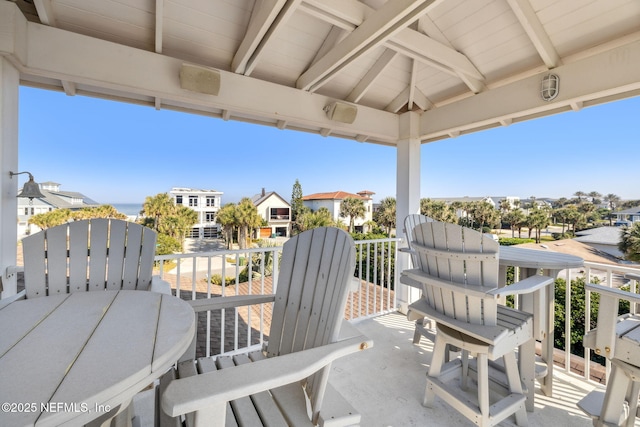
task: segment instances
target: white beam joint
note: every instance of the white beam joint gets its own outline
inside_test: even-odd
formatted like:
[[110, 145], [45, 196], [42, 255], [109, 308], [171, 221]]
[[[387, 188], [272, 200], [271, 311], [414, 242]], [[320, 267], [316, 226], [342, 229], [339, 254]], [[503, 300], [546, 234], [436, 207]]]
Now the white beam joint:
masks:
[[372, 50], [376, 48], [410, 24], [431, 7], [435, 0], [390, 0], [372, 14], [359, 26], [340, 43], [314, 64], [300, 76], [296, 84], [299, 89], [315, 91], [346, 66]]
[[75, 96], [76, 94], [76, 85], [72, 82], [65, 80], [61, 80], [61, 83], [65, 93], [68, 96]]

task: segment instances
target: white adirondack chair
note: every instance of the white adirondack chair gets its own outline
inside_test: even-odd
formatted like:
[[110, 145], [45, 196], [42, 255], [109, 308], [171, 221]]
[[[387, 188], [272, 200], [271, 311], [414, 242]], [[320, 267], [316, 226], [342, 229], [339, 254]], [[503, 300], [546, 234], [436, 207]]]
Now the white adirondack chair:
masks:
[[[638, 401], [640, 393], [640, 314], [627, 314], [618, 316], [618, 305], [620, 300], [627, 300], [634, 304], [640, 304], [640, 295], [595, 284], [587, 284], [585, 289], [600, 294], [597, 324], [596, 328], [586, 333], [584, 337], [584, 346], [593, 350], [611, 361], [611, 369], [607, 379], [606, 392], [596, 389], [580, 401], [578, 405], [582, 410], [592, 417], [594, 426], [634, 426], [638, 413]], [[640, 281], [640, 275], [629, 274], [624, 276]]]
[[[411, 257], [413, 268], [420, 269], [420, 258], [412, 248], [413, 230], [418, 225], [427, 222], [433, 222], [433, 219], [424, 215], [418, 214], [409, 214], [404, 221], [404, 231], [407, 242], [407, 248], [400, 248], [400, 251], [409, 253]], [[419, 344], [420, 340], [423, 336], [432, 342], [435, 340], [435, 334], [432, 323], [428, 318], [416, 319], [413, 341], [414, 344]], [[423, 289], [421, 285], [419, 289]]]
[[[233, 356], [199, 359], [196, 366], [192, 360], [181, 363], [177, 372], [171, 371], [162, 378], [159, 389], [159, 405], [162, 410], [157, 412], [161, 425], [180, 425], [179, 415], [186, 415], [185, 424], [194, 426], [269, 425], [312, 426], [320, 423], [326, 425], [353, 425], [359, 423], [360, 416], [327, 382], [332, 360], [369, 347], [373, 343], [361, 335], [342, 340], [338, 339], [349, 291], [354, 287], [355, 248], [352, 238], [345, 232], [336, 228], [317, 228], [298, 235], [285, 242], [275, 295], [240, 296], [193, 301], [195, 311], [203, 311], [274, 302], [273, 315], [266, 351]], [[311, 418], [307, 412], [305, 394], [311, 404]]]
[[167, 293], [171, 292], [169, 283], [161, 280], [159, 276], [152, 276], [153, 262], [155, 254], [156, 232], [144, 226], [127, 221], [112, 219], [92, 219], [72, 222], [53, 227], [26, 237], [22, 241], [23, 249], [25, 292], [27, 298], [33, 298], [64, 293], [91, 291], [110, 289], [151, 290]]
[[[505, 288], [498, 288], [499, 245], [491, 238], [479, 232], [453, 224], [434, 222], [421, 223], [414, 228], [412, 247], [420, 258], [420, 268], [402, 271], [401, 282], [415, 286], [420, 283], [423, 287], [423, 298], [409, 306], [408, 318], [412, 320], [428, 317], [436, 322], [435, 344], [425, 392], [424, 406], [432, 406], [436, 394], [480, 427], [495, 425], [514, 414], [518, 425], [526, 424], [525, 397], [514, 349], [520, 347], [521, 366], [526, 370], [525, 384], [533, 388], [534, 344], [531, 314], [500, 305], [501, 292], [508, 290], [512, 295], [549, 285], [554, 279], [543, 276], [534, 276]], [[468, 354], [473, 356], [477, 375], [477, 405], [466, 393], [470, 369]], [[489, 381], [500, 375], [505, 375], [506, 393], [489, 393]], [[447, 345], [463, 349], [462, 357], [446, 363]], [[503, 373], [494, 370], [488, 362], [503, 358]]]

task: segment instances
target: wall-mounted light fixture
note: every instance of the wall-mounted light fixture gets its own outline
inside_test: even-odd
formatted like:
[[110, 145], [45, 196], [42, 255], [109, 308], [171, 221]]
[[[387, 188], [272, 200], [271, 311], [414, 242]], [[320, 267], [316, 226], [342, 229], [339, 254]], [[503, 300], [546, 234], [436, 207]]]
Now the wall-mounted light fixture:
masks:
[[559, 92], [559, 77], [554, 74], [548, 74], [542, 78], [541, 85], [541, 95], [542, 99], [546, 101], [550, 101], [556, 98]]
[[22, 190], [17, 197], [22, 197], [29, 198], [30, 201], [33, 201], [33, 198], [41, 198], [45, 197], [41, 192], [39, 186], [35, 181], [31, 173], [26, 171], [15, 173], [10, 171], [9, 173], [11, 178], [16, 175], [25, 174], [29, 174], [29, 179], [24, 185]]
[[341, 102], [334, 102], [324, 107], [323, 109], [329, 119], [340, 122], [350, 124], [354, 122], [356, 118], [357, 112], [357, 106]]

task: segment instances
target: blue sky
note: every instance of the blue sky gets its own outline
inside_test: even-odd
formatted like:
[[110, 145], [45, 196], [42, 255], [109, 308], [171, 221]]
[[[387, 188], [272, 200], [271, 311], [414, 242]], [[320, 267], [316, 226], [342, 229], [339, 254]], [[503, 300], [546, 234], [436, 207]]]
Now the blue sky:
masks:
[[[19, 169], [31, 171], [37, 182], [50, 181], [60, 183], [62, 190], [80, 192], [101, 203], [142, 203], [145, 197], [168, 191], [175, 186], [223, 191], [222, 204], [259, 193], [263, 187], [289, 200], [295, 180], [300, 180], [304, 194], [342, 190], [355, 193], [365, 189], [375, 192], [374, 201], [395, 195], [396, 159], [395, 148], [206, 117], [78, 96], [69, 97], [63, 93], [20, 87], [20, 130]], [[498, 128], [423, 145], [421, 151], [421, 197], [501, 196], [571, 197], [576, 191], [614, 193], [624, 199], [640, 199], [638, 160], [640, 156], [640, 97], [625, 100]]]

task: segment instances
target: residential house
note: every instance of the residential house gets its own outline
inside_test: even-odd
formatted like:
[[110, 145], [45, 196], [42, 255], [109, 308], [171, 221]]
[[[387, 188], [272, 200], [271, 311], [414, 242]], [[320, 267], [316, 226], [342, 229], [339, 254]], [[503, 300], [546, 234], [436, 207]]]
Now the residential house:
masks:
[[323, 193], [318, 193], [307, 195], [302, 198], [304, 206], [308, 207], [314, 212], [323, 207], [328, 209], [334, 221], [341, 221], [346, 224], [350, 218], [340, 218], [340, 212], [341, 204], [343, 200], [350, 197], [363, 200], [365, 207], [365, 213], [364, 217], [355, 218], [354, 225], [356, 231], [363, 231], [363, 225], [368, 221], [372, 221], [373, 205], [373, 200], [371, 196], [376, 193], [366, 190], [355, 194], [342, 191], [338, 191]]
[[624, 254], [618, 248], [618, 244], [620, 241], [620, 228], [605, 226], [604, 227], [600, 227], [576, 232], [577, 237], [572, 240], [574, 240], [588, 245], [596, 250], [600, 251], [620, 259], [624, 259]]
[[257, 209], [258, 213], [269, 225], [265, 227], [261, 227], [260, 232], [260, 238], [276, 236], [290, 237], [291, 213], [291, 207], [289, 203], [276, 192], [266, 192], [263, 187], [261, 193], [252, 197], [252, 200]]
[[221, 197], [223, 192], [212, 190], [195, 189], [178, 187], [175, 187], [169, 192], [176, 205], [182, 205], [188, 207], [197, 212], [198, 216], [198, 221], [187, 236], [193, 238], [209, 238], [218, 237], [220, 230], [220, 225], [216, 223], [216, 216], [221, 206]]
[[640, 221], [640, 205], [635, 207], [631, 208], [620, 211], [613, 212], [612, 214], [616, 216], [616, 221], [622, 225], [627, 224], [625, 221], [629, 221], [631, 223], [635, 222]]
[[40, 228], [27, 222], [33, 215], [45, 213], [58, 209], [68, 209], [73, 211], [85, 208], [99, 206], [99, 203], [78, 192], [60, 190], [61, 184], [53, 182], [44, 182], [39, 184], [39, 188], [44, 197], [30, 199], [18, 197], [17, 200], [18, 224], [18, 236], [21, 237], [40, 231]]

